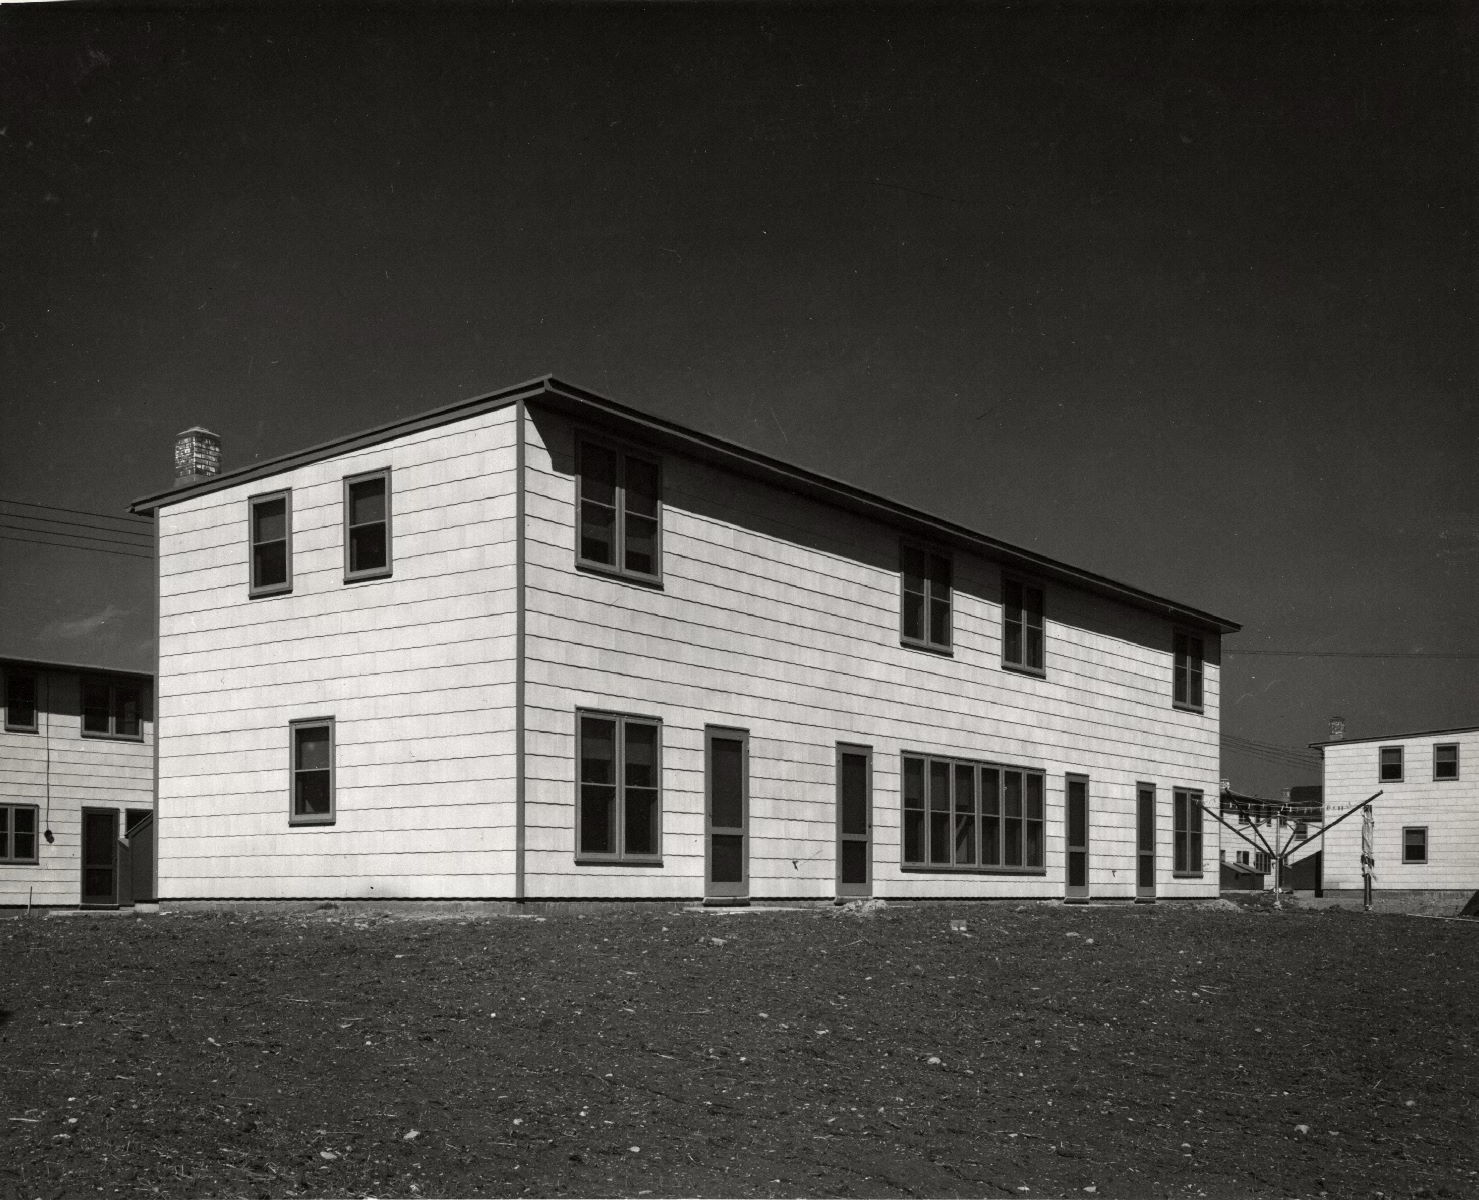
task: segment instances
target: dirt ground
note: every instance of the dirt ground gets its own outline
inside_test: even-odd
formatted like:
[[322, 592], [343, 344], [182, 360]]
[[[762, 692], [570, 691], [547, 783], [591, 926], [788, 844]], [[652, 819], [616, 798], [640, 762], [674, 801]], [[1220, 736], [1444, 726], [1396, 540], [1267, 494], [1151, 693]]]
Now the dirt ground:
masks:
[[205, 913], [0, 920], [0, 1196], [642, 1196], [1473, 1197], [1479, 1194], [1478, 923], [1329, 911], [1272, 913], [1221, 902], [1208, 906], [941, 905], [707, 914], [664, 904], [651, 910], [524, 917], [400, 918], [334, 908], [291, 916]]

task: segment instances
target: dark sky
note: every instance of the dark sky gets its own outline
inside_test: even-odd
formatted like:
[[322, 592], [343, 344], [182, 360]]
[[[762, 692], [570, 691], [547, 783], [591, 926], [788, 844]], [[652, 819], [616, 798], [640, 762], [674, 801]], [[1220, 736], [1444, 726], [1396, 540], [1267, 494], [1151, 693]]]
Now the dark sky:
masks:
[[[196, 422], [221, 433], [228, 468], [544, 373], [1243, 623], [1224, 662], [1224, 776], [1263, 794], [1318, 778], [1309, 743], [1341, 712], [1352, 736], [1479, 723], [1479, 409], [1476, 405], [1476, 93], [1469, 5], [1195, 5], [760, 6], [4, 6], [0, 28], [0, 653], [152, 669], [152, 566], [94, 527], [169, 480], [171, 435]], [[40, 530], [95, 534], [114, 555], [19, 540]]]

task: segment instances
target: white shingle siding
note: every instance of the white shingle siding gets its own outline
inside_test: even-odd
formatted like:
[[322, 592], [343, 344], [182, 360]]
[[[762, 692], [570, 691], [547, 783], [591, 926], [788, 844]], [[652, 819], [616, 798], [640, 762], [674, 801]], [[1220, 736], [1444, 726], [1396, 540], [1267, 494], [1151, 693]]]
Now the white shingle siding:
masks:
[[[1373, 803], [1377, 890], [1479, 890], [1479, 730], [1356, 742], [1328, 744], [1323, 747], [1326, 818], [1331, 821], [1380, 790], [1383, 794]], [[1325, 834], [1323, 868], [1326, 890], [1362, 888], [1360, 859], [1362, 817], [1352, 816]], [[1425, 826], [1428, 831], [1427, 864], [1402, 863], [1402, 830], [1410, 826]], [[1434, 745], [1459, 746], [1459, 779], [1449, 781], [1433, 780]], [[1379, 755], [1381, 747], [1402, 746], [1405, 776], [1401, 782], [1380, 780]]]
[[[512, 894], [514, 865], [515, 691], [515, 411], [510, 406], [160, 508], [160, 895], [166, 898], [472, 896]], [[344, 583], [343, 479], [383, 467], [391, 467], [392, 577]], [[289, 721], [334, 716], [337, 819], [331, 826], [289, 828]], [[248, 594], [247, 498], [292, 488], [292, 592], [254, 600]]]
[[[1084, 773], [1091, 782], [1091, 891], [1096, 898], [1134, 896], [1135, 785], [1157, 785], [1159, 896], [1216, 895], [1219, 827], [1206, 820], [1202, 877], [1171, 878], [1171, 790], [1197, 788], [1215, 805], [1218, 787], [1218, 638], [1208, 632], [1204, 714], [1172, 708], [1171, 621], [1106, 598], [1048, 583], [1046, 679], [1001, 669], [1001, 568], [976, 555], [954, 554], [953, 656], [903, 648], [899, 638], [898, 529], [677, 455], [663, 455], [663, 581], [661, 590], [575, 569], [574, 431], [566, 419], [535, 409], [527, 426], [526, 655], [527, 896], [699, 896], [704, 890], [704, 726], [737, 726], [750, 731], [750, 892], [755, 898], [829, 897], [835, 893], [835, 754], [839, 740], [873, 747], [874, 893], [883, 896], [1062, 896], [1064, 887], [1063, 804], [1065, 772]], [[1047, 861], [1043, 876], [907, 872], [900, 867], [900, 754], [906, 749], [1041, 769], [1046, 773]], [[575, 711], [580, 707], [661, 718], [663, 859], [661, 867], [574, 863]]]

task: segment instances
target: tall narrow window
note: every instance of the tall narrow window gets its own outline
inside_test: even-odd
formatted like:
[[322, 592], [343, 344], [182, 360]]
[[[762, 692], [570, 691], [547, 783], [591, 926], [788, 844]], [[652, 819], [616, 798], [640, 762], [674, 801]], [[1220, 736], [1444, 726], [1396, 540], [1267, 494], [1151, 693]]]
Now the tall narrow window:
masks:
[[12, 805], [0, 804], [0, 863], [33, 864], [37, 862], [37, 839], [36, 835], [38, 807], [29, 805]]
[[901, 638], [904, 643], [937, 650], [950, 650], [952, 643], [951, 619], [952, 599], [952, 564], [949, 555], [905, 543], [901, 547]]
[[1434, 746], [1433, 780], [1438, 781], [1459, 780], [1459, 748], [1457, 744], [1442, 744]]
[[1428, 844], [1427, 827], [1403, 827], [1403, 864], [1426, 864], [1428, 859]]
[[1180, 875], [1201, 875], [1203, 867], [1201, 791], [1177, 788], [1173, 792], [1173, 873]]
[[1204, 650], [1203, 638], [1190, 634], [1178, 632], [1174, 634], [1174, 684], [1173, 699], [1176, 707], [1199, 711], [1203, 711]]
[[1003, 666], [1039, 674], [1045, 672], [1044, 595], [1042, 588], [1018, 580], [1007, 578], [1003, 582]]
[[100, 737], [124, 740], [142, 740], [144, 693], [143, 685], [124, 680], [85, 679], [81, 683], [81, 728], [84, 737]]
[[617, 714], [578, 712], [577, 748], [576, 858], [597, 861], [659, 862], [661, 842], [660, 765], [660, 725], [656, 720]]
[[1404, 776], [1403, 747], [1397, 746], [1380, 747], [1379, 756], [1379, 782], [1399, 782], [1403, 780]]
[[1040, 772], [933, 756], [904, 754], [902, 764], [903, 864], [907, 869], [1017, 871], [1042, 873], [1045, 850], [1044, 777]]
[[335, 782], [335, 720], [331, 717], [290, 722], [291, 785], [290, 825], [333, 824], [336, 817]]
[[390, 473], [389, 468], [372, 473], [344, 479], [344, 520], [345, 580], [350, 581], [391, 575], [391, 526]]
[[259, 596], [291, 591], [291, 494], [288, 490], [255, 497], [249, 500], [250, 564], [250, 595]]
[[37, 710], [37, 677], [35, 672], [18, 668], [7, 668], [5, 672], [5, 706], [4, 729], [13, 732], [38, 732]]
[[661, 576], [661, 473], [658, 463], [623, 450], [591, 442], [581, 442], [578, 451], [578, 504], [577, 563], [646, 582], [658, 582]]

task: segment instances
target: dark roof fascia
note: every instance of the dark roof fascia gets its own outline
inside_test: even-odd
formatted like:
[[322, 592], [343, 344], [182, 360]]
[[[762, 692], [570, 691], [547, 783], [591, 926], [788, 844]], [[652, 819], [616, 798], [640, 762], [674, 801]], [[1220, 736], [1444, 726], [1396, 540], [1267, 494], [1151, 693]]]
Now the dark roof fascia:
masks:
[[5, 656], [0, 656], [0, 666], [16, 666], [31, 670], [41, 670], [74, 672], [83, 675], [103, 675], [139, 679], [153, 682], [154, 677], [151, 673], [90, 664], [83, 664]]
[[173, 488], [139, 498], [130, 505], [130, 512], [151, 516], [162, 507], [279, 473], [411, 433], [500, 409], [542, 391], [549, 377], [545, 376], [409, 417], [403, 418], [218, 475], [191, 485]]
[[1237, 632], [1239, 624], [1012, 545], [874, 493], [650, 415], [551, 377], [544, 392], [533, 399], [536, 404], [655, 443], [763, 480], [770, 484], [902, 527], [906, 532], [980, 553], [1012, 568], [1057, 580], [1134, 604], [1185, 623], [1220, 633]]
[[1406, 739], [1453, 734], [1461, 734], [1479, 731], [1479, 726], [1462, 727], [1377, 735], [1362, 737], [1346, 737], [1339, 739], [1308, 743], [1309, 747], [1323, 750], [1326, 747], [1369, 742], [1394, 742]]

